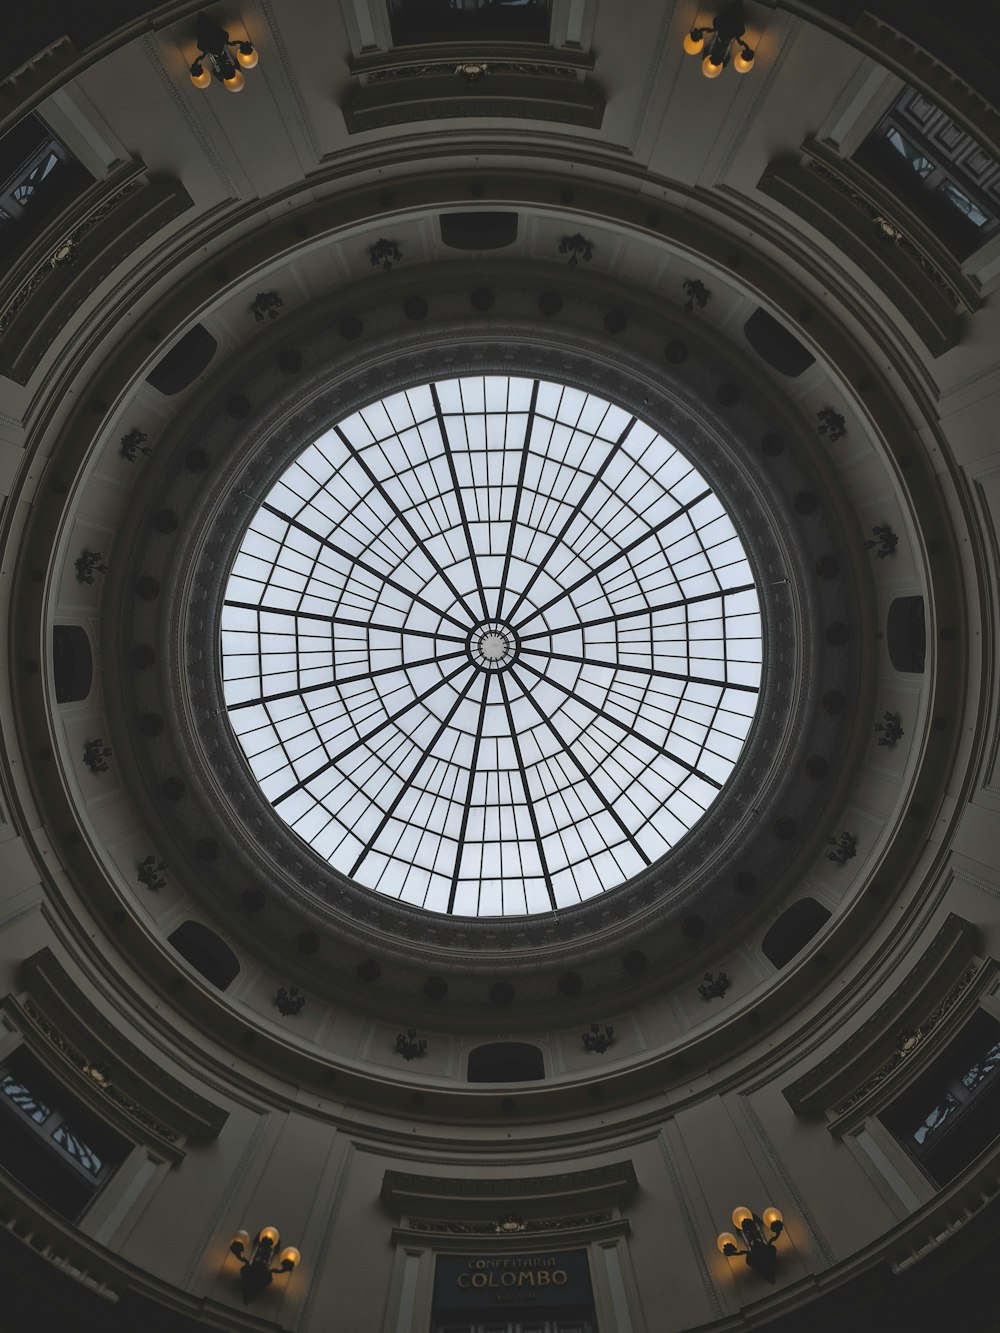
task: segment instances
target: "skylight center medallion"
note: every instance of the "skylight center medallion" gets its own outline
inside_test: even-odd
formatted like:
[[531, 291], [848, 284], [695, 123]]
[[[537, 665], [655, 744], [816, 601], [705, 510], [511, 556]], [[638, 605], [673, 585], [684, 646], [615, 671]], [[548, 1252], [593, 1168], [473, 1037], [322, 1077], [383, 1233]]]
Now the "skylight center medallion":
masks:
[[508, 667], [516, 660], [517, 650], [517, 639], [513, 630], [503, 622], [491, 621], [476, 628], [470, 638], [469, 645], [472, 659], [482, 670], [495, 671]]

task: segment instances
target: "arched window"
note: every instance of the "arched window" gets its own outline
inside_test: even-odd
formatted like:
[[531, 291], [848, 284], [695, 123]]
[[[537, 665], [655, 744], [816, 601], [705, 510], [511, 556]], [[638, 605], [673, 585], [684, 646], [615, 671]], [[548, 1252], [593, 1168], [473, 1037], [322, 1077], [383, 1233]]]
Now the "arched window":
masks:
[[76, 1221], [96, 1193], [126, 1156], [130, 1145], [68, 1091], [25, 1047], [15, 1050], [0, 1071], [0, 1165], [24, 1187], [70, 1221]]
[[526, 1043], [503, 1042], [481, 1046], [470, 1052], [468, 1063], [468, 1082], [500, 1083], [532, 1081], [544, 1079], [544, 1063], [541, 1049]]
[[775, 921], [766, 934], [762, 943], [762, 952], [776, 968], [782, 968], [804, 947], [830, 917], [830, 911], [812, 898], [804, 898], [793, 904]]
[[995, 1140], [1000, 1129], [1000, 1023], [983, 1011], [977, 1011], [945, 1052], [923, 1076], [913, 1083], [882, 1117], [887, 1127], [937, 1185], [944, 1185], [960, 1173]]
[[222, 939], [201, 923], [187, 920], [170, 935], [169, 942], [185, 959], [213, 985], [224, 991], [239, 973], [239, 963], [234, 953]]

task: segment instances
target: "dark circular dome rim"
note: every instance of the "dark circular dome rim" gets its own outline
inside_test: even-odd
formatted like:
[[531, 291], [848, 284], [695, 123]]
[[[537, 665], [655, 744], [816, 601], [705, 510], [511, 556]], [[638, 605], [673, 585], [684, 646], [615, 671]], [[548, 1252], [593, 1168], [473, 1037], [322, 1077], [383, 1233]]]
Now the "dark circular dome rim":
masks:
[[[827, 784], [799, 780], [807, 756], [821, 752], [837, 771], [850, 745], [850, 717], [824, 715], [819, 701], [831, 688], [858, 697], [857, 641], [831, 654], [821, 631], [831, 621], [859, 622], [853, 579], [817, 580], [814, 561], [822, 554], [842, 551], [834, 501], [807, 518], [794, 511], [793, 495], [820, 484], [799, 419], [750, 388], [747, 374], [683, 329], [693, 352], [681, 367], [668, 366], [654, 352], [683, 331], [666, 319], [632, 320], [628, 341], [581, 333], [581, 310], [598, 304], [578, 298], [566, 306], [562, 320], [491, 316], [488, 336], [455, 317], [456, 300], [416, 333], [404, 326], [397, 298], [367, 321], [372, 331], [346, 345], [329, 318], [312, 312], [294, 332], [305, 369], [292, 385], [276, 363], [290, 331], [226, 374], [177, 422], [148, 508], [183, 514], [176, 532], [165, 537], [137, 526], [129, 577], [155, 576], [168, 595], [151, 604], [137, 600], [120, 623], [123, 662], [138, 644], [160, 641], [167, 646], [155, 669], [122, 681], [135, 709], [168, 716], [167, 741], [133, 737], [139, 769], [176, 843], [187, 844], [191, 890], [236, 933], [260, 933], [292, 950], [303, 928], [320, 932], [330, 962], [377, 952], [405, 969], [495, 969], [497, 950], [521, 952], [541, 969], [620, 953], [639, 941], [664, 963], [692, 956], [691, 932], [680, 927], [697, 915], [705, 925], [696, 936], [706, 946], [760, 903], [731, 889], [735, 875], [751, 871], [760, 885], [777, 885], [797, 860], [832, 794]], [[397, 903], [339, 877], [310, 853], [252, 791], [224, 719], [213, 645], [220, 597], [235, 544], [267, 483], [327, 424], [355, 406], [410, 383], [491, 370], [559, 378], [635, 410], [691, 456], [736, 523], [759, 584], [765, 636], [765, 669], [757, 720], [723, 797], [653, 871], [580, 905], [535, 918], [450, 918]], [[259, 913], [252, 924], [236, 907], [247, 888], [259, 888], [276, 911]], [[222, 852], [207, 873], [195, 850], [208, 830]], [[771, 467], [760, 442], [777, 431], [789, 446]], [[775, 839], [773, 825], [780, 817], [793, 819], [804, 837]], [[209, 461], [208, 475], [193, 475], [186, 460], [195, 443]], [[739, 384], [738, 403], [719, 411], [719, 384]], [[163, 784], [182, 774], [183, 800], [163, 801]], [[239, 394], [252, 403], [246, 418], [227, 414], [224, 406]], [[710, 411], [725, 420], [718, 430], [704, 421]]]

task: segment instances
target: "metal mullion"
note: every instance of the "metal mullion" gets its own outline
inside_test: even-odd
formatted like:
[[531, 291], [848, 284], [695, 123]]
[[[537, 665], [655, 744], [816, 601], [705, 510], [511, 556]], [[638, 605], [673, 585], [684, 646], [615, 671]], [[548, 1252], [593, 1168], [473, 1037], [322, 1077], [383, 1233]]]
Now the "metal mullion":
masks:
[[[571, 625], [531, 633], [519, 636], [522, 643], [538, 638], [547, 637], [563, 632], [570, 632], [616, 622], [639, 614], [653, 614], [662, 611], [691, 606], [709, 600], [718, 599], [722, 595], [718, 589], [713, 591], [680, 598], [653, 606], [641, 607], [631, 611], [620, 612]], [[732, 594], [755, 590], [755, 585], [751, 583], [725, 591]]]
[[537, 377], [533, 382], [521, 454], [521, 458], [511, 515], [507, 546], [497, 602], [496, 615], [503, 615], [503, 605], [513, 554], [516, 531], [520, 518], [520, 510], [528, 461], [531, 454], [531, 446], [535, 420], [539, 383]]
[[447, 426], [441, 406], [436, 384], [431, 381], [430, 390], [442, 439], [444, 454], [449, 473], [469, 556], [473, 569], [482, 609], [482, 619], [489, 619], [490, 614], [479, 568], [476, 549], [473, 542], [471, 528], [465, 506], [461, 487], [449, 439]]
[[[316, 576], [316, 570], [323, 547], [321, 543], [317, 541], [316, 549], [311, 559], [311, 566], [310, 573], [305, 579], [304, 587], [298, 598], [297, 610], [301, 610], [303, 601], [308, 594], [311, 582]], [[319, 496], [328, 494], [327, 489], [329, 478], [324, 482], [320, 482], [317, 477], [312, 479], [316, 482], [317, 488], [309, 502], [312, 507], [319, 509], [317, 502]], [[304, 473], [311, 476], [304, 464], [299, 463]], [[284, 542], [281, 547], [285, 549]]]
[[[409, 477], [412, 490], [412, 502], [407, 510], [396, 509], [398, 514], [415, 513], [427, 528], [433, 525], [427, 522], [424, 510], [428, 512], [445, 540], [453, 559], [458, 561], [447, 535], [451, 530], [447, 504], [447, 492], [441, 486], [436, 471], [437, 458], [444, 458], [443, 440], [441, 454], [431, 453], [432, 442], [425, 438], [424, 427], [430, 425], [435, 418], [431, 417], [410, 429], [415, 431], [422, 453], [421, 459], [416, 463], [411, 463], [404, 472], [396, 474], [396, 480], [403, 482]], [[419, 479], [419, 469], [425, 466], [435, 487], [429, 491]], [[387, 467], [391, 464], [385, 453], [383, 440], [378, 442], [382, 458]], [[397, 433], [397, 442], [403, 447]]]
[[632, 726], [615, 718], [615, 717], [559, 681], [545, 677], [542, 673], [525, 662], [523, 666], [546, 683], [554, 687], [614, 725], [627, 734], [632, 736], [654, 751], [660, 753], [689, 772], [695, 773], [721, 790], [721, 784], [698, 772], [692, 765], [671, 753], [666, 746], [650, 739]]
[[486, 673], [479, 717], [473, 744], [473, 752], [469, 766], [469, 775], [458, 838], [447, 909], [448, 914], [453, 913], [459, 880], [462, 855], [470, 813], [486, 712], [491, 686], [492, 676]]
[[[529, 787], [527, 773], [523, 758], [518, 731], [515, 724], [504, 672], [500, 672], [500, 683], [511, 741], [513, 746], [522, 788], [537, 849], [543, 877], [552, 909], [557, 910], [553, 886], [532, 797]], [[522, 884], [524, 879], [522, 862]], [[519, 680], [518, 685], [524, 691]]]
[[427, 667], [465, 655], [456, 649], [455, 653], [447, 653], [442, 657], [422, 657], [414, 663], [407, 663], [391, 667], [376, 667], [353, 676], [347, 676], [321, 682], [315, 685], [302, 685], [295, 689], [285, 689], [273, 694], [263, 694], [258, 698], [245, 698], [237, 704], [229, 704], [226, 712], [233, 713], [238, 712], [242, 708], [250, 708], [258, 704], [272, 704], [282, 698], [291, 698], [297, 694], [314, 694], [324, 689], [339, 689], [341, 685], [351, 685], [360, 680], [369, 680], [376, 676], [390, 676], [394, 671], [403, 674], [413, 667]]
[[263, 694], [264, 684], [263, 661], [263, 651], [262, 636], [263, 632], [261, 624], [261, 614], [259, 606], [254, 608], [256, 616], [257, 669], [258, 687], [258, 692]]
[[537, 565], [535, 570], [515, 602], [508, 616], [512, 623], [518, 608], [522, 605], [535, 581], [564, 538], [570, 527], [582, 511], [584, 506], [638, 420], [633, 415], [615, 443], [609, 445], [604, 459], [552, 542], [547, 553]]
[[370, 621], [332, 615], [328, 619], [330, 624], [338, 624], [357, 628], [372, 629], [387, 633], [391, 633], [418, 638], [428, 638], [444, 642], [452, 643], [465, 644], [467, 636], [448, 634], [440, 631], [422, 630], [405, 625], [396, 626], [383, 624]]
[[353, 563], [391, 587], [440, 616], [449, 620], [464, 632], [468, 627], [450, 613], [434, 606], [432, 602], [416, 593], [399, 582], [379, 571], [358, 557], [353, 557], [343, 549], [311, 530], [297, 520], [292, 520], [266, 503], [262, 507], [280, 517], [284, 518], [293, 526], [319, 541], [334, 553], [349, 563]]
[[719, 697], [715, 704], [711, 705], [712, 713], [712, 719], [706, 724], [700, 724], [705, 726], [704, 739], [698, 743], [699, 755], [704, 754], [709, 740], [712, 736], [716, 728], [716, 723], [723, 696], [723, 691], [720, 691]]
[[300, 789], [340, 762], [344, 757], [370, 740], [387, 726], [394, 723], [407, 712], [423, 702], [444, 685], [449, 683], [462, 671], [467, 669], [474, 670], [470, 662], [465, 662], [419, 695], [414, 697], [393, 714], [386, 716], [379, 724], [363, 735], [359, 731], [357, 740], [331, 758], [321, 767], [290, 789], [271, 801], [272, 806], [276, 806]]
[[421, 549], [425, 558], [472, 620], [477, 620], [475, 615], [449, 576], [427, 547], [406, 516], [394, 503], [386, 492], [382, 484], [368, 465], [366, 461], [350, 442], [338, 425], [335, 431], [384, 500], [390, 507], [413, 540]]
[[[538, 412], [536, 407], [534, 422], [536, 430], [541, 422], [547, 424], [548, 430], [544, 440], [533, 434], [531, 439], [540, 446], [539, 451], [528, 449], [528, 460], [534, 454], [538, 461], [538, 472], [537, 485], [528, 488], [531, 499], [525, 524], [531, 531], [534, 536], [549, 535], [542, 522], [546, 500], [539, 489], [542, 483], [542, 474], [546, 463], [550, 461], [549, 452], [555, 423], [550, 417]], [[558, 467], [556, 460], [552, 459], [553, 464]]]
[[[416, 774], [450, 723], [452, 718], [466, 698], [471, 680], [477, 674], [473, 668], [473, 676], [467, 684], [459, 691], [455, 700], [445, 717], [441, 721], [430, 742], [424, 747], [419, 760], [407, 781], [412, 783]], [[364, 859], [373, 849], [376, 841], [392, 816], [405, 791], [405, 786], [386, 811], [378, 827], [355, 862], [350, 872], [350, 877], [353, 878]], [[466, 667], [472, 667], [467, 662]]]
[[650, 860], [632, 834], [597, 785], [592, 775], [589, 774], [564, 741], [554, 723], [544, 713], [532, 695], [526, 691], [523, 684], [512, 667], [510, 673], [544, 724], [555, 738], [613, 819], [619, 826], [626, 837], [646, 864], [650, 864]]
[[545, 656], [557, 660], [570, 661], [614, 671], [623, 671], [650, 675], [673, 680], [707, 685], [722, 689], [730, 689], [747, 693], [759, 693], [759, 687], [695, 676], [688, 673], [671, 672], [656, 668], [647, 668], [621, 662], [606, 661], [578, 655], [521, 647], [521, 652], [541, 656]]
[[[617, 561], [628, 556], [635, 549], [651, 538], [655, 537], [679, 518], [689, 513], [694, 506], [713, 493], [707, 489], [667, 518], [662, 520], [640, 537], [634, 539], [587, 573], [548, 602], [537, 608], [533, 614], [537, 615], [549, 609], [565, 596], [569, 595], [591, 578], [595, 578]], [[691, 532], [684, 535], [698, 534], [692, 524]], [[660, 550], [666, 559], [666, 552], [661, 543]], [[654, 550], [648, 558], [653, 559], [658, 554]], [[524, 618], [519, 624], [531, 619], [530, 615]]]

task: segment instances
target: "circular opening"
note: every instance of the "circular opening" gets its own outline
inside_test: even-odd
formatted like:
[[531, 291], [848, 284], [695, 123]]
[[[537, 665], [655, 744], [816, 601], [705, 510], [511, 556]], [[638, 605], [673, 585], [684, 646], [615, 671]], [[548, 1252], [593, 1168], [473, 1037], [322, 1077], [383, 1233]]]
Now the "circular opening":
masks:
[[527, 915], [573, 906], [648, 871], [699, 822], [726, 785], [750, 731], [761, 684], [762, 633], [756, 584], [742, 541], [718, 497], [690, 460], [654, 427], [600, 396], [553, 382], [492, 374], [422, 384], [354, 411], [309, 444], [273, 485], [245, 531], [227, 582], [221, 622], [222, 687], [229, 722], [262, 793], [283, 821], [337, 872], [369, 888], [430, 911], [469, 916]]

